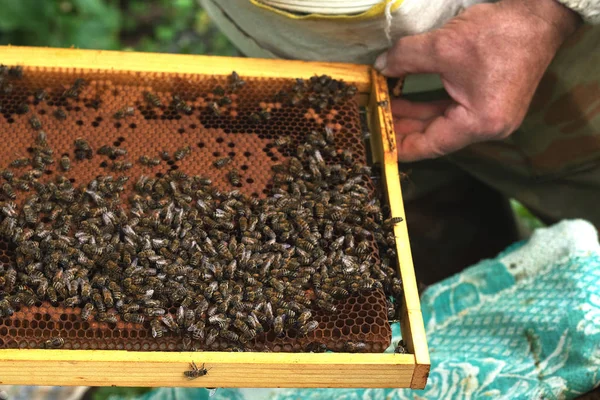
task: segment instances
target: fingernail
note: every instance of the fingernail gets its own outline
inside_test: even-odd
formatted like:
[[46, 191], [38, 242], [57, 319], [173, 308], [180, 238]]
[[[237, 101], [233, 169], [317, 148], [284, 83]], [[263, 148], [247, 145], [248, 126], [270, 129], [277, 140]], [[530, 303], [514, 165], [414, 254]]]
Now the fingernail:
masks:
[[387, 64], [387, 52], [386, 52], [379, 55], [376, 60], [374, 66], [380, 72], [386, 68]]

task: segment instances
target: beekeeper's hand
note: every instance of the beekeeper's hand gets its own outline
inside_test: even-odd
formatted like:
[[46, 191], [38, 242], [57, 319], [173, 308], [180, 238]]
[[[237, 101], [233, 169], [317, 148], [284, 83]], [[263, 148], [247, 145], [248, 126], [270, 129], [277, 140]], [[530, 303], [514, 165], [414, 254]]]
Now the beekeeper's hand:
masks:
[[427, 33], [401, 38], [392, 48], [377, 59], [375, 67], [388, 77], [403, 77], [410, 74], [435, 73], [440, 75], [445, 88], [452, 100], [433, 103], [415, 103], [400, 99], [392, 100], [392, 110], [394, 115], [400, 161], [412, 161], [437, 157], [459, 150], [473, 143], [506, 138], [521, 124], [538, 83], [561, 44], [579, 25], [580, 17], [554, 0], [502, 0], [497, 3], [475, 5], [467, 9], [439, 29]]

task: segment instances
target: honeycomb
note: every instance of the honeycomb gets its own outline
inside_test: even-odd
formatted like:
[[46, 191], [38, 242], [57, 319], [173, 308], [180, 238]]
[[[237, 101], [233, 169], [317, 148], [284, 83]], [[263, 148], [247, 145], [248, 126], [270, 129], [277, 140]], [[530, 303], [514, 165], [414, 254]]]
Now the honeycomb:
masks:
[[[246, 84], [230, 96], [231, 102], [214, 111], [207, 106], [220, 99], [214, 88], [228, 86], [228, 77], [164, 73], [118, 72], [103, 70], [56, 69], [24, 67], [23, 79], [12, 80], [11, 88], [0, 93], [1, 135], [5, 145], [0, 148], [0, 159], [5, 168], [11, 160], [30, 154], [37, 132], [31, 126], [30, 117], [37, 116], [55, 156], [68, 155], [72, 161], [71, 169], [64, 174], [74, 185], [86, 184], [99, 175], [128, 176], [153, 175], [160, 178], [171, 169], [210, 177], [217, 188], [224, 191], [237, 189], [252, 197], [264, 197], [272, 186], [271, 165], [285, 161], [308, 133], [328, 127], [335, 131], [335, 148], [352, 150], [354, 158], [367, 162], [366, 144], [363, 140], [359, 105], [354, 98], [322, 110], [301, 106], [293, 106], [273, 100], [282, 89], [288, 90], [293, 83], [286, 79], [244, 78]], [[61, 307], [39, 302], [30, 307], [19, 306], [11, 317], [0, 319], [0, 348], [40, 348], [49, 337], [63, 337], [65, 349], [111, 349], [139, 351], [222, 350], [241, 350], [234, 344], [220, 338], [207, 348], [198, 347], [169, 332], [156, 339], [151, 336], [149, 321], [139, 324], [119, 321], [115, 324], [81, 320], [81, 308]], [[348, 351], [346, 343], [364, 343], [365, 347], [355, 351], [382, 352], [389, 346], [391, 338], [386, 295], [380, 289], [367, 294], [355, 294], [337, 303], [338, 313], [329, 313], [316, 308], [313, 314], [319, 328], [300, 338], [292, 328], [279, 338], [273, 331], [264, 332], [247, 344], [245, 350], [262, 351], [302, 351], [323, 349]], [[126, 172], [114, 172], [110, 167], [115, 157], [97, 155], [76, 162], [73, 143], [77, 137], [84, 137], [95, 151], [105, 144], [127, 149], [127, 155], [118, 160], [132, 162], [132, 168]], [[143, 155], [154, 157], [165, 150], [171, 155], [185, 144], [193, 147], [190, 155], [179, 161], [171, 158], [154, 167], [143, 166], [136, 161]], [[0, 264], [5, 268], [15, 262], [14, 248], [8, 239], [0, 241]], [[78, 77], [87, 81], [75, 99], [63, 96]], [[189, 113], [180, 113], [172, 99], [175, 94], [192, 107]], [[42, 181], [62, 172], [58, 162], [47, 167]], [[240, 183], [233, 187], [227, 175], [234, 168], [240, 172]], [[233, 161], [224, 168], [216, 169], [211, 164], [223, 157], [230, 157]], [[161, 104], [153, 107], [144, 97], [145, 91], [156, 94]], [[266, 109], [270, 112], [269, 120], [257, 122], [256, 113]], [[117, 120], [114, 115], [128, 106], [136, 111]], [[282, 137], [290, 138], [288, 145], [278, 146], [273, 142]], [[20, 204], [29, 192], [19, 192], [16, 202]], [[363, 183], [374, 193], [376, 188], [369, 179]], [[57, 118], [58, 110], [63, 110], [66, 118]], [[379, 260], [378, 249], [373, 247], [374, 259]], [[38, 100], [41, 88], [48, 97]]]

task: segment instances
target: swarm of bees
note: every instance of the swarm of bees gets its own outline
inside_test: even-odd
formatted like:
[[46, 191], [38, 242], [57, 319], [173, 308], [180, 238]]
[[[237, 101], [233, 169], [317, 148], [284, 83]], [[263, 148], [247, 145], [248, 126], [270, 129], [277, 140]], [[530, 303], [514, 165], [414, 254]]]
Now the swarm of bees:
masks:
[[[187, 349], [208, 348], [221, 340], [240, 350], [268, 330], [283, 338], [290, 329], [303, 338], [320, 327], [313, 314], [319, 309], [335, 314], [337, 302], [353, 294], [381, 289], [391, 296], [399, 296], [403, 288], [392, 267], [395, 244], [392, 228], [400, 219], [384, 219], [380, 203], [362, 183], [371, 172], [369, 167], [358, 162], [349, 150], [339, 151], [334, 146], [334, 133], [329, 129], [311, 132], [286, 161], [272, 166], [273, 185], [265, 199], [248, 196], [238, 190], [222, 191], [213, 186], [210, 179], [173, 170], [161, 175], [136, 177], [100, 175], [90, 182], [74, 184], [61, 173], [43, 181], [39, 180], [47, 166], [56, 161], [64, 173], [73, 168], [68, 154], [54, 155], [39, 124], [32, 118], [31, 125], [38, 135], [30, 157], [19, 157], [10, 163], [11, 168], [32, 168], [18, 177], [10, 170], [1, 171], [5, 182], [0, 190], [7, 200], [0, 202], [0, 235], [16, 246], [16, 265], [0, 264], [0, 317], [11, 316], [18, 305], [47, 301], [56, 306], [81, 307], [81, 319], [115, 324], [120, 320], [137, 324], [147, 323], [153, 337], [180, 336]], [[306, 82], [298, 80], [290, 92], [311, 104], [317, 101], [324, 107], [354, 95], [356, 88], [327, 77], [316, 77]], [[128, 153], [122, 147], [102, 146], [95, 153], [110, 157], [109, 172], [127, 172], [133, 165], [130, 161], [114, 160]], [[94, 157], [94, 151], [85, 137], [74, 140], [74, 163]], [[149, 167], [171, 159], [165, 150], [158, 159], [142, 155], [137, 162]], [[237, 74], [231, 75], [227, 89], [232, 93], [246, 84]], [[192, 380], [209, 372], [193, 364], [184, 375]], [[346, 342], [343, 351], [354, 352], [365, 351], [365, 342]], [[20, 209], [15, 205], [16, 192], [25, 186], [30, 190]], [[191, 153], [191, 146], [182, 146], [174, 152], [174, 160], [181, 161]], [[156, 94], [144, 92], [145, 101], [155, 108], [163, 105]], [[235, 167], [226, 174], [232, 186], [239, 186], [241, 177]], [[179, 96], [175, 106], [185, 114], [193, 110]], [[47, 348], [59, 348], [65, 343], [61, 337], [46, 341]], [[226, 157], [214, 161], [214, 168], [225, 168], [233, 159]], [[85, 84], [77, 81], [65, 95], [77, 95]], [[134, 113], [126, 107], [113, 116], [119, 120]], [[277, 138], [272, 146], [289, 147], [289, 139]], [[322, 345], [310, 344], [305, 351], [325, 351]], [[373, 242], [379, 247], [381, 262], [373, 252]]]
[[280, 101], [293, 106], [306, 105], [317, 110], [321, 110], [334, 105], [339, 104], [355, 96], [357, 92], [356, 87], [345, 83], [345, 82], [334, 79], [327, 75], [312, 76], [309, 80], [298, 78], [295, 83], [289, 91], [281, 90], [275, 97], [275, 101]]

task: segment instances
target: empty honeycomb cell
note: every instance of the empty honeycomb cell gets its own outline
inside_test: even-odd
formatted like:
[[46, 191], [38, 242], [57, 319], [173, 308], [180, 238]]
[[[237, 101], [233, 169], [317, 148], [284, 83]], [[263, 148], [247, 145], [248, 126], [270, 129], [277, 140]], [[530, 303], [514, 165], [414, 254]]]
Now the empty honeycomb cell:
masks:
[[351, 327], [351, 331], [353, 335], [358, 335], [360, 332], [360, 327], [356, 325], [354, 325]]

